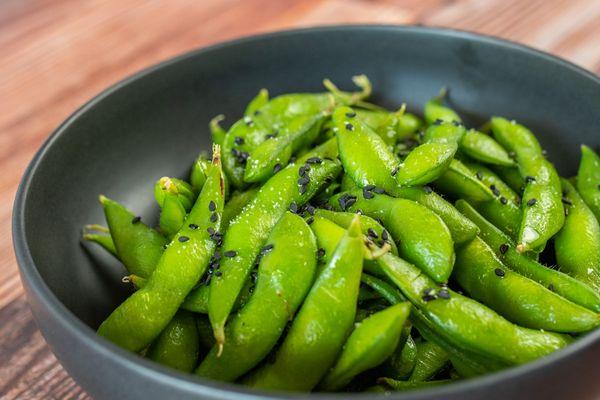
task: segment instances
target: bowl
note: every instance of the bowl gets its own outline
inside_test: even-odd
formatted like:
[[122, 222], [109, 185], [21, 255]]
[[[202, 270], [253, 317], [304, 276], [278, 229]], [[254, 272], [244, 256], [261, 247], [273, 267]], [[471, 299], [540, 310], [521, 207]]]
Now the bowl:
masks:
[[[272, 95], [289, 92], [322, 90], [321, 79], [328, 77], [344, 88], [351, 88], [351, 76], [364, 72], [373, 82], [375, 102], [395, 108], [403, 102], [417, 110], [444, 85], [450, 88], [451, 105], [471, 124], [480, 124], [492, 114], [514, 118], [533, 129], [562, 175], [573, 175], [579, 159], [579, 143], [600, 146], [600, 78], [563, 60], [532, 49], [501, 40], [458, 31], [415, 27], [383, 26], [341, 26], [278, 32], [229, 42], [185, 54], [138, 73], [98, 95], [68, 118], [45, 142], [25, 172], [15, 200], [13, 222], [14, 245], [25, 290], [38, 326], [62, 365], [86, 391], [96, 399], [223, 399], [296, 398], [294, 394], [255, 392], [241, 386], [208, 381], [167, 369], [123, 350], [95, 334], [97, 326], [130, 292], [120, 281], [125, 272], [116, 261], [79, 242], [83, 224], [104, 221], [97, 197], [100, 192], [125, 203], [148, 221], [155, 219], [152, 189], [154, 180], [164, 175], [184, 177], [196, 154], [209, 146], [208, 120], [223, 112], [230, 123], [240, 117], [245, 105], [262, 86], [268, 88]], [[436, 389], [392, 394], [391, 399], [530, 399], [596, 398], [600, 390], [600, 329], [550, 356], [522, 366]], [[349, 398], [349, 394], [314, 394], [320, 399]], [[350, 397], [362, 400], [373, 395], [357, 394]]]

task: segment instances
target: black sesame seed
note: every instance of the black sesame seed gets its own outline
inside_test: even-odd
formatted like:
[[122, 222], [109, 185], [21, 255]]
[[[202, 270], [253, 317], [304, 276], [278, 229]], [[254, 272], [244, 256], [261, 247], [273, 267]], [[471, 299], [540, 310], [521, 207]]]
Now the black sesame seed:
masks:
[[209, 203], [208, 208], [210, 212], [211, 210], [211, 212], [216, 210], [216, 206], [215, 202], [211, 200]]
[[312, 217], [309, 217], [306, 221], [307, 224], [309, 225], [313, 223], [314, 221], [314, 217], [310, 216]]
[[372, 192], [368, 191], [365, 189], [363, 189], [363, 197], [366, 199], [371, 199], [375, 196], [374, 195]]
[[564, 204], [569, 205], [573, 205], [572, 201], [565, 197], [564, 197], [561, 199]]
[[500, 190], [493, 184], [489, 186], [491, 187], [490, 188], [495, 196], [499, 196], [500, 194]]
[[304, 195], [302, 194], [306, 193], [307, 189], [307, 185], [303, 185], [299, 187], [299, 194]]
[[438, 297], [444, 299], [450, 299], [450, 293], [447, 289], [443, 289], [438, 292]]
[[294, 202], [292, 202], [289, 207], [289, 210], [293, 213], [297, 213], [298, 211], [298, 207], [296, 203]]
[[310, 180], [309, 177], [305, 176], [302, 177], [297, 180], [298, 185], [304, 185], [308, 184]]
[[221, 255], [220, 251], [215, 251], [213, 255], [213, 259], [215, 260], [219, 260], [221, 259]]
[[324, 248], [319, 248], [317, 252], [317, 257], [320, 258], [324, 257], [326, 253]]
[[429, 186], [425, 185], [427, 186], [423, 186], [423, 191], [427, 194], [429, 194], [433, 192], [433, 189]]
[[223, 254], [225, 257], [232, 258], [236, 256], [237, 254], [238, 253], [234, 250], [229, 250], [223, 253]]
[[388, 232], [384, 229], [382, 232], [381, 237], [384, 241], [388, 241], [389, 240], [389, 236]]
[[167, 244], [166, 244], [161, 247], [166, 250], [168, 248]]
[[379, 194], [383, 194], [385, 193], [385, 189], [376, 187], [372, 190], [375, 193]]
[[501, 198], [500, 196], [500, 202], [504, 205], [505, 205], [509, 202], [508, 201], [503, 195]]
[[234, 139], [234, 143], [237, 145], [241, 145], [244, 144], [244, 139], [241, 137], [235, 137]]
[[184, 243], [182, 242], [187, 242], [189, 239], [189, 237], [185, 236], [179, 236], [178, 241]]
[[391, 171], [391, 175], [394, 176], [396, 175], [399, 170], [399, 166], [397, 166]]
[[344, 211], [345, 211], [355, 203], [357, 199], [357, 197], [352, 195], [347, 194], [343, 194], [338, 200], [338, 201], [343, 212]]
[[483, 173], [481, 171], [477, 171], [476, 173], [476, 177], [480, 180], [484, 179], [483, 178]]
[[370, 191], [374, 190], [376, 186], [371, 184], [367, 184], [369, 185], [364, 186], [363, 190]]
[[368, 236], [372, 238], [377, 239], [379, 236], [376, 231], [372, 228], [368, 228], [367, 232]]
[[501, 254], [505, 254], [508, 250], [509, 249], [509, 245], [504, 243], [500, 245], [499, 250]]
[[199, 228], [200, 227], [196, 224], [192, 223], [188, 225], [189, 228], [195, 230]]
[[444, 123], [444, 121], [443, 120], [438, 118], [439, 119], [436, 119], [433, 123], [433, 125], [440, 125]]
[[426, 295], [431, 295], [435, 294], [435, 289], [431, 288], [427, 288], [423, 290], [423, 294]]
[[[207, 231], [209, 234], [209, 235], [213, 236], [215, 233], [215, 231], [213, 227], [209, 227], [208, 226]], [[193, 227], [192, 229], [194, 229]]]
[[436, 299], [436, 296], [430, 295], [424, 295], [423, 297], [422, 295], [422, 300], [426, 302], [428, 302]]
[[298, 172], [301, 177], [306, 175], [307, 172], [310, 171], [310, 166], [307, 164], [303, 164], [305, 165], [300, 166]]
[[536, 181], [535, 177], [531, 176], [526, 176], [525, 178], [525, 182], [528, 183], [530, 183]]
[[354, 112], [348, 112], [345, 114], [348, 118], [352, 118], [356, 116], [356, 113]]
[[280, 163], [276, 163], [278, 164], [275, 164], [273, 168], [273, 172], [275, 173], [279, 172], [282, 168], [282, 165]]
[[536, 204], [537, 200], [538, 199], [532, 198], [531, 199], [527, 201], [527, 205], [530, 206], [532, 206]]
[[352, 131], [354, 130], [354, 126], [350, 123], [348, 121], [345, 125], [345, 127], [348, 131]]
[[315, 207], [309, 204], [305, 207], [305, 209], [310, 215], [314, 215], [315, 213]]
[[504, 270], [500, 268], [496, 268], [494, 271], [496, 275], [500, 277], [504, 277], [505, 276], [505, 272]]
[[141, 217], [139, 216], [134, 216], [136, 217], [132, 218], [131, 222], [132, 224], [136, 224], [140, 222], [141, 221]]
[[306, 163], [311, 164], [320, 164], [322, 163], [322, 159], [319, 157], [311, 157], [306, 160]]
[[218, 214], [216, 213], [212, 213], [210, 217], [210, 221], [214, 223], [215, 222], [218, 220]]
[[274, 245], [272, 244], [266, 244], [261, 250], [261, 254], [264, 254], [269, 251], [273, 249], [274, 247]]

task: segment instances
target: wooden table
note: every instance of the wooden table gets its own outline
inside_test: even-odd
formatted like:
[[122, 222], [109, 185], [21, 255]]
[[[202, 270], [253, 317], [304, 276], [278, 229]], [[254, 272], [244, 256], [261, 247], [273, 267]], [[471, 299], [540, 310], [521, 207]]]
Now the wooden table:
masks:
[[102, 89], [142, 68], [191, 49], [241, 36], [287, 28], [327, 24], [354, 23], [417, 24], [458, 28], [503, 37], [553, 53], [600, 74], [600, 0], [260, 0], [212, 0], [132, 1], [4, 0], [0, 4], [0, 223], [0, 340], [0, 399], [64, 399], [88, 397], [64, 371], [46, 345], [31, 316], [18, 275], [10, 234], [11, 207], [19, 180], [33, 154], [54, 128], [75, 109]]

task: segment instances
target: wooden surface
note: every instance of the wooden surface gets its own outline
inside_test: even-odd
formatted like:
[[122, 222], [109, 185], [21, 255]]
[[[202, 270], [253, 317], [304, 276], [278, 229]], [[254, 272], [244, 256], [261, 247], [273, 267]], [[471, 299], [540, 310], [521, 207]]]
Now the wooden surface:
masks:
[[557, 54], [596, 73], [600, 73], [600, 1], [596, 0], [249, 0], [217, 0], [129, 1], [3, 0], [0, 4], [0, 171], [0, 344], [0, 399], [55, 399], [88, 398], [63, 370], [47, 347], [33, 321], [20, 284], [10, 236], [10, 222], [13, 198], [21, 175], [36, 150], [53, 129], [75, 109], [102, 89], [142, 68], [188, 50], [240, 36], [293, 27], [342, 23], [420, 24], [458, 28], [503, 37]]

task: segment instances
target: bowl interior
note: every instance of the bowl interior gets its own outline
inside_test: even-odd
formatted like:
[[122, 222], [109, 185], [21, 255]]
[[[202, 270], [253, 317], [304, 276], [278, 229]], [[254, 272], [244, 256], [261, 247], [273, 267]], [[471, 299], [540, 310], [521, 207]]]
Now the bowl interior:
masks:
[[70, 311], [94, 329], [129, 292], [128, 286], [120, 282], [125, 270], [117, 262], [91, 246], [81, 246], [80, 235], [83, 224], [105, 222], [97, 198], [101, 193], [124, 203], [148, 222], [155, 222], [156, 212], [152, 191], [154, 182], [163, 175], [186, 177], [191, 162], [198, 153], [209, 149], [208, 121], [217, 114], [226, 114], [226, 125], [239, 118], [249, 100], [264, 86], [273, 96], [287, 92], [323, 90], [321, 83], [326, 76], [345, 89], [352, 89], [351, 76], [364, 73], [372, 80], [375, 101], [393, 109], [406, 101], [409, 110], [419, 112], [426, 101], [446, 85], [450, 90], [450, 103], [469, 123], [477, 126], [493, 114], [513, 118], [530, 127], [539, 137], [550, 158], [566, 177], [574, 173], [579, 159], [579, 143], [600, 146], [600, 86], [597, 79], [568, 64], [522, 47], [461, 33], [409, 28], [381, 28], [332, 29], [279, 34], [241, 41], [185, 56], [148, 71], [115, 87], [88, 104], [63, 125], [45, 148], [34, 167], [24, 204], [26, 241], [38, 271], [51, 290]]

